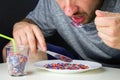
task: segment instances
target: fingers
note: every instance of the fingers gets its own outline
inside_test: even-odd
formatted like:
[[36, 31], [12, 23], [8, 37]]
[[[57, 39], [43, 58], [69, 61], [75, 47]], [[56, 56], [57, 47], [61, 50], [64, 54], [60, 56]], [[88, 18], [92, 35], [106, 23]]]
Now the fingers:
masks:
[[[16, 45], [28, 45], [27, 36], [26, 31], [30, 32], [29, 31], [29, 30], [25, 28], [27, 27], [22, 28], [24, 27], [21, 27], [21, 22], [20, 24], [16, 24], [13, 31], [13, 35], [16, 43], [18, 44]], [[24, 25], [23, 24], [23, 26], [24, 26]]]
[[97, 17], [96, 15], [95, 22], [95, 23], [97, 27], [101, 26], [99, 27], [104, 27], [109, 28], [107, 27], [112, 28], [110, 29], [114, 31], [118, 29], [119, 29], [120, 23], [120, 14], [116, 13], [106, 12], [97, 10], [96, 13]]
[[96, 12], [95, 24], [99, 25], [100, 26], [104, 26], [117, 25], [119, 22], [120, 24], [120, 13], [115, 13], [104, 11], [96, 10], [95, 14]]
[[114, 13], [105, 11], [97, 10], [96, 9], [95, 13], [97, 17], [119, 17], [120, 15], [119, 13]]
[[114, 27], [110, 26], [112, 27], [106, 26], [98, 26], [96, 27], [98, 31], [99, 32], [105, 34], [112, 37], [116, 36], [120, 36], [120, 29], [118, 29]]
[[13, 30], [13, 36], [15, 41], [17, 45], [22, 45], [22, 44], [20, 35], [22, 34], [18, 34], [22, 32], [19, 31], [19, 32], [15, 30]]
[[39, 48], [40, 47], [43, 51], [46, 51], [46, 44], [45, 39], [42, 33], [38, 27], [33, 27], [33, 30], [35, 35], [38, 42], [37, 44]]
[[102, 39], [103, 40], [104, 40], [110, 43], [114, 43], [114, 44], [119, 42], [119, 39], [120, 37], [115, 36], [113, 37], [110, 36], [100, 32], [98, 32], [98, 34]]
[[117, 29], [119, 24], [120, 26], [119, 22], [120, 24], [120, 17], [96, 17], [95, 20], [95, 24], [98, 26], [116, 26]]
[[99, 37], [102, 38], [103, 42], [109, 46], [113, 48], [120, 49], [120, 37], [115, 36], [113, 37], [110, 36], [100, 32], [98, 32]]
[[[28, 41], [31, 52], [32, 53], [36, 53], [37, 52], [37, 48], [36, 45], [37, 47], [36, 40], [36, 36], [35, 36], [33, 31], [31, 26], [31, 28], [29, 27], [27, 27], [25, 33], [26, 33], [27, 41]], [[29, 29], [28, 30], [28, 28], [29, 28]]]
[[[104, 11], [96, 10], [95, 14], [96, 13], [95, 23], [97, 26], [108, 26], [111, 25], [112, 23], [109, 22], [112, 22], [112, 17], [110, 16], [110, 17], [107, 17], [107, 14], [110, 15], [108, 12], [104, 12]], [[109, 23], [109, 24], [108, 24]]]
[[[27, 33], [23, 33], [22, 31], [21, 35], [21, 39], [20, 37], [21, 43], [21, 44], [28, 45], [28, 42], [26, 41], [27, 39], [26, 35], [27, 37]], [[24, 30], [24, 32], [25, 32], [25, 31]]]
[[104, 12], [99, 10], [96, 10], [95, 13], [97, 17], [101, 17], [105, 16]]
[[37, 41], [40, 45], [40, 47], [44, 50], [42, 51], [46, 50], [46, 46], [44, 37], [43, 37], [42, 33], [38, 27], [36, 25], [27, 23], [25, 22], [21, 22], [17, 24], [16, 24], [13, 31], [13, 35], [15, 40], [18, 45], [28, 45], [30, 47], [31, 53], [36, 53], [37, 51]]
[[107, 12], [98, 10], [94, 13], [96, 13], [95, 24], [98, 31], [99, 38], [100, 37], [103, 41], [104, 43], [113, 48], [115, 48], [120, 49], [120, 13], [115, 13]]

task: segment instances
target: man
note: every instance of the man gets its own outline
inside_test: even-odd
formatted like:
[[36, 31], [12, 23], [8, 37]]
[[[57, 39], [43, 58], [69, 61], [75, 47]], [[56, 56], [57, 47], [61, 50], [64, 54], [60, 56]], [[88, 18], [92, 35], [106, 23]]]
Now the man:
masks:
[[[32, 52], [35, 53], [37, 48], [40, 47], [44, 51], [46, 51], [46, 45], [45, 41], [44, 36], [47, 37], [53, 35], [57, 31], [59, 35], [63, 38], [70, 47], [72, 47], [78, 55], [79, 59], [83, 59], [88, 60], [97, 61], [103, 64], [103, 65], [110, 66], [119, 67], [120, 59], [119, 60], [120, 54], [120, 36], [120, 26], [118, 25], [119, 19], [114, 16], [119, 16], [118, 13], [112, 13], [104, 12], [97, 10], [96, 12], [96, 16], [95, 20], [96, 28], [93, 23], [89, 24], [86, 24], [91, 21], [92, 21], [95, 15], [95, 10], [99, 8], [102, 3], [102, 0], [39, 0], [39, 2], [34, 11], [30, 12], [28, 16], [23, 21], [19, 22], [14, 25], [13, 34], [16, 42], [20, 45], [29, 45]], [[110, 21], [110, 25], [104, 23], [108, 22], [106, 21]], [[78, 25], [83, 24], [82, 27]], [[109, 20], [109, 16], [111, 20]]]

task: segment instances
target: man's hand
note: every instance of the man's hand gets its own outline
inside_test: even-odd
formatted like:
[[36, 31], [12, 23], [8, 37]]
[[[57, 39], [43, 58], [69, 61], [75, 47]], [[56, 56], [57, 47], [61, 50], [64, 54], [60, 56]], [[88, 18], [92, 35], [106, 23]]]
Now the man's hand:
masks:
[[102, 39], [105, 44], [113, 48], [120, 49], [120, 13], [114, 13], [101, 11], [97, 10], [96, 13], [95, 23], [97, 28], [99, 37]]
[[15, 40], [18, 45], [29, 45], [31, 52], [32, 53], [36, 53], [37, 52], [37, 48], [38, 46], [44, 51], [46, 51], [46, 45], [44, 37], [42, 33], [38, 27], [37, 25], [24, 21], [20, 21], [22, 22], [19, 22], [14, 25], [13, 34]]

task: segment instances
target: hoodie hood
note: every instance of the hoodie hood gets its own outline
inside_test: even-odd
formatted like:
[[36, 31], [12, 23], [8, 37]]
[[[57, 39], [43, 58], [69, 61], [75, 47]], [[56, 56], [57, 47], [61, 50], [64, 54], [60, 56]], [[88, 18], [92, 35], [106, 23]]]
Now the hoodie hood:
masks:
[[105, 11], [116, 12], [120, 12], [120, 0], [104, 0], [103, 6], [102, 6], [101, 10]]

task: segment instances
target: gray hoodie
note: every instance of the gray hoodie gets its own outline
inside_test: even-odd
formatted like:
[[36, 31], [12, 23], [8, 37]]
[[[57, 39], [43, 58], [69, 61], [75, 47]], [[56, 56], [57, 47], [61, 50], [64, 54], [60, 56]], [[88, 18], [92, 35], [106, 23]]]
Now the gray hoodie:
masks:
[[[82, 26], [83, 27], [75, 27], [71, 24], [72, 20], [66, 16], [65, 15], [63, 11], [60, 8], [56, 2], [56, 0], [39, 0], [39, 2], [35, 9], [31, 12], [29, 14], [26, 18], [28, 18], [34, 21], [40, 28], [45, 36], [45, 37], [52, 36], [57, 31], [60, 35], [66, 42], [67, 43], [74, 49], [79, 56], [86, 60], [96, 61], [101, 63], [106, 66], [119, 67], [120, 67], [120, 50], [115, 49], [111, 48], [104, 44], [102, 40], [101, 40], [97, 34], [97, 31], [95, 26], [93, 22], [90, 23]], [[101, 9], [102, 10], [114, 12], [119, 12], [120, 10], [119, 6], [120, 0], [105, 0], [103, 5]]]

